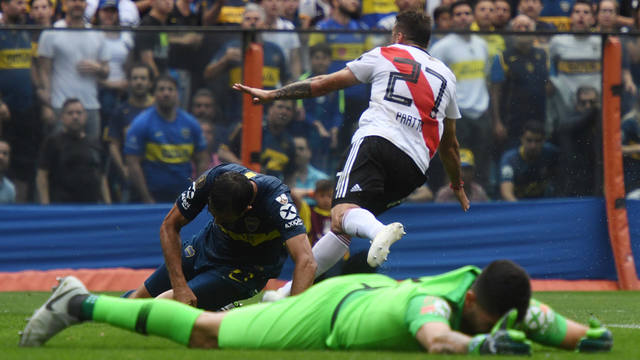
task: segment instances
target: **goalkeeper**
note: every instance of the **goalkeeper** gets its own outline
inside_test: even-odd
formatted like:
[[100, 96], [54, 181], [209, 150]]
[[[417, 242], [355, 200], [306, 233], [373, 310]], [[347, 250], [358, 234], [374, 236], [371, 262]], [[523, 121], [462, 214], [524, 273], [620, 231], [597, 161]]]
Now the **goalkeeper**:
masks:
[[64, 278], [47, 302], [35, 312], [22, 333], [20, 346], [39, 346], [68, 326], [88, 320], [102, 322], [144, 334], [151, 334], [167, 338], [187, 346], [200, 348], [289, 349], [425, 350], [431, 353], [514, 354], [530, 354], [531, 349], [528, 337], [543, 344], [584, 351], [606, 351], [612, 347], [611, 333], [605, 327], [592, 329], [564, 318], [544, 305], [532, 300], [529, 278], [522, 268], [507, 259], [491, 262], [484, 270], [470, 265], [441, 275], [400, 281], [378, 274], [357, 274], [328, 279], [312, 287], [303, 293], [277, 302], [256, 304], [223, 312], [207, 312], [167, 299], [125, 299], [89, 293], [80, 281], [72, 277]]

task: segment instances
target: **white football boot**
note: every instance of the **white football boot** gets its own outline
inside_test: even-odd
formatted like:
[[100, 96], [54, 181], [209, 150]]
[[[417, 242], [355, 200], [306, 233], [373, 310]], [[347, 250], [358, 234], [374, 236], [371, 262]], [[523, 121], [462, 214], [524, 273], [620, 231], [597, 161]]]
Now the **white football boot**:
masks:
[[41, 346], [52, 337], [67, 327], [78, 323], [81, 321], [68, 313], [67, 309], [70, 299], [77, 295], [89, 295], [89, 292], [81, 281], [71, 275], [60, 279], [57, 287], [55, 287], [53, 293], [45, 303], [35, 311], [21, 334], [19, 346], [24, 347], [34, 347]]
[[375, 237], [371, 243], [367, 259], [368, 264], [372, 267], [378, 267], [386, 261], [390, 246], [401, 238], [405, 233], [403, 225], [398, 222], [394, 222], [385, 226]]
[[282, 287], [276, 290], [268, 290], [264, 292], [261, 302], [275, 302], [285, 298], [288, 296], [288, 292], [283, 288], [285, 287]]

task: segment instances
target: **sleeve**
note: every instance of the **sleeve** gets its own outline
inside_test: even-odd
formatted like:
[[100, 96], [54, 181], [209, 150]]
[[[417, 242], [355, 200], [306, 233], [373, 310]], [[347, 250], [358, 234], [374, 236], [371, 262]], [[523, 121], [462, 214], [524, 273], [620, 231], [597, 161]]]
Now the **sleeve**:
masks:
[[55, 161], [56, 153], [54, 146], [53, 138], [49, 137], [44, 143], [39, 154], [37, 166], [39, 170], [40, 169], [49, 171], [52, 168]]
[[492, 83], [503, 83], [506, 79], [504, 66], [504, 62], [501, 54], [496, 54], [494, 57], [491, 69], [490, 79]]
[[110, 60], [111, 56], [109, 48], [106, 43], [105, 35], [102, 33], [97, 33], [97, 39], [100, 43], [99, 47], [99, 51], [97, 55], [97, 60], [99, 61], [106, 62]]
[[54, 34], [50, 31], [45, 31], [39, 36], [37, 55], [48, 58], [53, 58], [54, 54], [53, 43], [53, 36]]
[[298, 211], [291, 197], [289, 189], [284, 185], [280, 185], [277, 190], [273, 192], [272, 199], [268, 206], [269, 206], [268, 210], [275, 222], [275, 226], [280, 233], [283, 240], [285, 241], [300, 234], [306, 234], [306, 229]]
[[194, 118], [194, 124], [193, 128], [194, 128], [193, 136], [194, 148], [195, 152], [199, 152], [204, 150], [207, 148], [207, 144], [201, 127], [198, 122]]
[[117, 140], [122, 141], [122, 133], [123, 135], [122, 126], [122, 114], [120, 106], [110, 117], [108, 120], [107, 126], [105, 128], [105, 133], [104, 138], [108, 141], [113, 140]]
[[300, 15], [304, 15], [310, 18], [313, 18], [315, 14], [315, 0], [301, 0], [299, 6], [299, 13]]
[[146, 31], [137, 31], [134, 36], [134, 41], [138, 52], [142, 51], [153, 50], [155, 39], [158, 35], [154, 32]]
[[503, 155], [500, 162], [500, 182], [513, 182], [514, 178], [514, 170], [510, 160], [509, 152]]
[[448, 98], [448, 102], [444, 111], [445, 117], [452, 119], [458, 119], [462, 117], [459, 109], [457, 104], [456, 83], [456, 79], [454, 74], [450, 72], [449, 81], [449, 85], [447, 86]]
[[353, 73], [358, 80], [363, 83], [370, 83], [373, 79], [374, 75], [374, 71], [377, 65], [379, 66], [381, 62], [387, 60], [381, 59], [380, 52], [380, 48], [376, 48], [372, 50], [365, 53], [355, 60], [348, 62], [346, 65]]
[[188, 220], [193, 220], [202, 210], [208, 204], [208, 195], [211, 189], [211, 186], [215, 177], [227, 171], [226, 170], [223, 165], [221, 165], [212, 169], [208, 170], [197, 178], [176, 200], [176, 205], [181, 214]]
[[532, 298], [524, 319], [519, 325], [526, 334], [528, 338], [538, 343], [549, 346], [559, 346], [566, 336], [567, 330], [567, 323], [565, 318], [561, 315], [557, 313], [549, 306]]
[[126, 134], [125, 139], [124, 145], [123, 154], [128, 155], [142, 155], [144, 151], [146, 140], [145, 132], [146, 124], [145, 118], [136, 117], [132, 123]]
[[452, 311], [451, 307], [445, 299], [439, 297], [427, 295], [419, 295], [410, 299], [405, 317], [405, 322], [410, 332], [414, 337], [423, 325], [430, 322], [440, 322], [450, 324], [450, 320]]

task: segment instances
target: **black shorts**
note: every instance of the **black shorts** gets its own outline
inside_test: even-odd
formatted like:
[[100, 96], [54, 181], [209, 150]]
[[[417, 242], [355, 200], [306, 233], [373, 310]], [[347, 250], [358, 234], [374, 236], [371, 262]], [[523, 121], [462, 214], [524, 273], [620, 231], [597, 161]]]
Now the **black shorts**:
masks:
[[332, 206], [342, 203], [353, 203], [372, 212], [377, 215], [398, 204], [417, 188], [426, 182], [426, 177], [411, 158], [404, 152], [389, 141], [381, 137], [375, 136], [368, 136], [351, 144], [344, 156], [338, 169], [335, 191]]

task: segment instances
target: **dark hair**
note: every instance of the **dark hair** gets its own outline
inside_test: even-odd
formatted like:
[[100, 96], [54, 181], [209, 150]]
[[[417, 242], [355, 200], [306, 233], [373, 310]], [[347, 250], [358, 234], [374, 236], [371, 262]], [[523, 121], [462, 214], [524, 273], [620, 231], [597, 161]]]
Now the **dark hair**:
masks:
[[209, 209], [214, 209], [219, 212], [231, 213], [235, 215], [240, 213], [245, 210], [252, 200], [254, 193], [253, 187], [249, 179], [244, 175], [238, 172], [230, 171], [216, 177], [213, 182], [208, 198], [208, 203]]
[[529, 120], [524, 123], [524, 124], [522, 128], [522, 133], [523, 135], [527, 132], [544, 136], [545, 134], [545, 130], [544, 126], [542, 122], [537, 120]]
[[571, 7], [570, 15], [571, 14], [572, 14], [574, 10], [576, 5], [580, 4], [587, 5], [592, 16], [594, 15], [593, 9], [592, 4], [593, 6], [593, 2], [590, 0], [575, 0], [575, 1]]
[[154, 76], [153, 69], [148, 64], [140, 62], [136, 62], [127, 68], [127, 79], [130, 80], [132, 76], [133, 70], [139, 68], [143, 68], [147, 70], [149, 76], [149, 80], [150, 80], [152, 84], [154, 81]]
[[474, 1], [472, 9], [473, 9], [474, 12], [475, 10], [475, 9], [480, 2], [486, 1], [494, 3], [493, 2], [495, 1], [491, 0], [477, 0], [475, 1]]
[[[619, 15], [620, 11], [619, 8], [619, 4], [617, 0], [609, 0], [607, 1], [611, 1], [614, 5], [614, 10], [616, 15]], [[601, 3], [606, 0], [601, 0], [597, 2], [596, 7], [596, 11], [594, 15], [598, 15], [596, 14], [599, 13], [601, 7]]]
[[451, 4], [449, 8], [449, 13], [450, 11], [451, 16], [453, 16], [453, 13], [456, 7], [460, 6], [465, 5], [469, 6], [470, 9], [474, 9], [473, 8], [470, 2], [466, 0], [458, 0]]
[[435, 21], [443, 14], [449, 14], [450, 10], [450, 8], [449, 7], [445, 5], [441, 5], [441, 6], [436, 7], [433, 12], [433, 20]]
[[514, 307], [518, 312], [518, 321], [522, 320], [526, 314], [529, 304], [531, 296], [531, 287], [529, 277], [525, 270], [515, 263], [509, 260], [496, 260], [485, 267], [472, 286], [478, 305], [486, 311], [495, 316], [501, 316]]
[[598, 90], [594, 87], [590, 85], [580, 85], [576, 91], [576, 97], [579, 98], [581, 94], [582, 95], [586, 93], [590, 93], [592, 92], [596, 94], [597, 97], [599, 95]]
[[169, 75], [160, 75], [155, 81], [154, 88], [153, 86], [153, 91], [155, 92], [157, 87], [160, 82], [171, 82], [176, 88], [177, 90], [178, 86], [178, 83], [176, 79]]
[[315, 53], [320, 52], [330, 57], [331, 57], [332, 51], [330, 45], [327, 43], [318, 43], [318, 44], [311, 46], [309, 50], [309, 55], [312, 57]]
[[325, 179], [321, 179], [316, 182], [315, 187], [315, 193], [317, 193], [333, 191], [333, 183], [331, 180]]
[[413, 42], [419, 46], [427, 48], [431, 34], [431, 18], [423, 12], [412, 10], [404, 11], [398, 14], [396, 18], [396, 31], [403, 33], [405, 35], [406, 39]]
[[70, 97], [72, 98], [67, 98], [63, 103], [62, 107], [62, 111], [66, 110], [67, 107], [72, 104], [76, 103], [80, 103], [83, 107], [84, 109], [84, 105], [82, 103], [79, 99], [75, 97]]
[[192, 97], [192, 100], [199, 97], [208, 97], [215, 101], [215, 97], [212, 91], [206, 88], [201, 88], [197, 90], [196, 91]]

